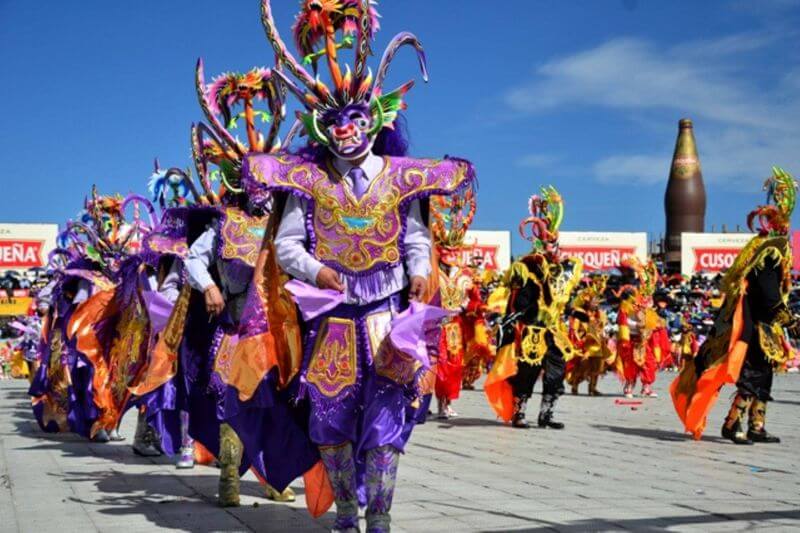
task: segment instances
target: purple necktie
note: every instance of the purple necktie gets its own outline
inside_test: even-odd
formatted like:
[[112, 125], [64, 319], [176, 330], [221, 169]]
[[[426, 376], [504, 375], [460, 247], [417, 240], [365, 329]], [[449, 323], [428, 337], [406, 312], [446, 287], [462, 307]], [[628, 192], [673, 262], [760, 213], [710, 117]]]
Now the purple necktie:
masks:
[[354, 167], [347, 173], [352, 182], [353, 193], [359, 201], [367, 191], [369, 184], [369, 180], [364, 170], [359, 167]]

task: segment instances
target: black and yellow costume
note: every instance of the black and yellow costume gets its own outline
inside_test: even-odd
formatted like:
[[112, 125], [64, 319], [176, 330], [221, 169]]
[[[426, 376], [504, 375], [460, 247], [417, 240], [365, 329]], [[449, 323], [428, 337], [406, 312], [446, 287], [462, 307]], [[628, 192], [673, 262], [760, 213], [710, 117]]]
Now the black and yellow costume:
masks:
[[[723, 436], [738, 443], [757, 442], [779, 442], [778, 438], [771, 435], [765, 429], [767, 402], [772, 400], [771, 393], [774, 369], [783, 365], [788, 361], [790, 354], [785, 347], [783, 328], [791, 325], [793, 319], [786, 305], [788, 290], [787, 280], [791, 266], [791, 253], [788, 238], [781, 237], [765, 242], [760, 251], [761, 259], [757, 260], [746, 276], [746, 292], [742, 299], [742, 330], [740, 339], [748, 345], [737, 384], [737, 394], [722, 429]], [[701, 372], [711, 357], [711, 351], [703, 346], [695, 364], [697, 372]], [[745, 416], [749, 417], [748, 432], [744, 432]]]
[[[566, 362], [574, 352], [563, 317], [565, 307], [582, 273], [582, 262], [578, 259], [558, 260], [558, 229], [563, 219], [563, 199], [553, 187], [542, 187], [540, 195], [532, 196], [529, 202], [530, 215], [519, 224], [522, 236], [533, 243], [533, 251], [512, 265], [507, 275], [506, 284], [510, 293], [502, 325], [497, 355], [484, 385], [484, 391], [490, 405], [500, 418], [519, 428], [529, 427], [525, 417], [525, 409], [536, 381], [543, 373], [543, 391], [538, 423], [540, 427], [562, 429], [564, 425], [553, 420], [553, 411], [558, 397], [563, 394]], [[530, 226], [530, 235], [524, 230]]]
[[557, 400], [564, 392], [564, 381], [566, 366], [566, 358], [571, 357], [573, 351], [560, 315], [564, 308], [558, 298], [561, 280], [565, 276], [573, 276], [575, 264], [569, 262], [565, 265], [549, 263], [544, 255], [536, 253], [525, 257], [512, 267], [510, 279], [512, 290], [508, 303], [501, 347], [514, 342], [517, 362], [517, 373], [507, 378], [514, 396], [514, 409], [512, 424], [516, 427], [528, 427], [525, 415], [526, 404], [540, 375], [543, 376], [543, 390], [538, 422], [538, 426], [562, 429], [564, 425], [554, 420], [554, 410]]
[[578, 394], [579, 385], [584, 381], [588, 382], [588, 394], [592, 396], [602, 396], [597, 387], [600, 377], [615, 365], [617, 358], [615, 353], [610, 350], [605, 332], [607, 318], [604, 312], [598, 306], [603, 297], [607, 279], [602, 276], [595, 278], [591, 284], [578, 292], [572, 302], [569, 317], [569, 335], [575, 351], [575, 356], [567, 366], [566, 380], [571, 387], [572, 394]]
[[758, 208], [748, 219], [749, 224], [757, 219], [761, 224], [758, 233], [741, 252], [723, 279], [722, 286], [725, 300], [709, 336], [694, 360], [687, 360], [671, 389], [674, 405], [687, 431], [699, 439], [705, 427], [706, 419], [721, 388], [726, 383], [736, 383], [737, 393], [722, 429], [722, 435], [738, 444], [751, 444], [755, 442], [779, 442], [778, 438], [771, 435], [765, 429], [767, 402], [772, 400], [771, 393], [774, 370], [783, 368], [791, 356], [784, 330], [797, 331], [797, 323], [786, 305], [791, 284], [790, 272], [792, 263], [791, 245], [788, 237], [790, 216], [795, 204], [795, 181], [790, 175], [776, 168], [773, 177], [767, 183], [769, 198], [775, 204]]

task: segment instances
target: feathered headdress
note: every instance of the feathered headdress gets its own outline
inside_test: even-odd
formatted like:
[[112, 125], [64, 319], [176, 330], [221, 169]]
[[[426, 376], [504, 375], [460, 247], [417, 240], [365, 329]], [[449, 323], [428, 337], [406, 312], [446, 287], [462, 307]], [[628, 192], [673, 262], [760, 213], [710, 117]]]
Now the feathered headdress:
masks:
[[191, 182], [186, 180], [184, 176], [178, 174], [161, 168], [157, 159], [154, 166], [154, 171], [148, 179], [147, 189], [152, 201], [157, 204], [163, 209], [167, 207], [182, 207], [190, 204], [190, 200], [189, 195], [191, 191]]
[[434, 241], [439, 249], [442, 258], [457, 252], [462, 247], [465, 236], [474, 219], [476, 211], [476, 204], [475, 191], [471, 186], [460, 192], [449, 196], [433, 196], [430, 203], [431, 225]]
[[[791, 174], [778, 167], [772, 167], [773, 175], [767, 179], [764, 185], [764, 189], [767, 193], [767, 205], [759, 206], [748, 215], [747, 223], [750, 230], [764, 236], [771, 236], [788, 235], [790, 226], [791, 216], [795, 208], [798, 184]], [[758, 220], [758, 228], [753, 227]]]
[[624, 285], [616, 292], [617, 296], [623, 298], [633, 296], [639, 305], [645, 305], [650, 301], [658, 286], [659, 276], [656, 264], [651, 260], [644, 264], [637, 256], [629, 254], [623, 257], [620, 262], [620, 268], [625, 268], [633, 271], [639, 286], [628, 285]]
[[[246, 73], [226, 73], [214, 78], [210, 84], [205, 83], [203, 61], [197, 60], [195, 81], [198, 99], [208, 123], [192, 124], [191, 138], [193, 158], [203, 194], [194, 187], [189, 173], [176, 168], [167, 172], [181, 177], [201, 205], [217, 204], [226, 191], [240, 193], [241, 164], [245, 154], [254, 152], [273, 153], [281, 148], [279, 131], [285, 116], [285, 90], [279, 86], [274, 74], [278, 71], [261, 67], [255, 68]], [[240, 121], [244, 123], [247, 143], [242, 142], [232, 132], [238, 128]], [[256, 125], [258, 121], [271, 124], [265, 136]], [[211, 183], [218, 179], [223, 185], [221, 193], [214, 192]], [[256, 103], [265, 102], [266, 109], [256, 109]], [[208, 165], [213, 165], [217, 168], [211, 171]], [[238, 105], [241, 109], [235, 112]]]
[[[372, 52], [371, 43], [378, 26], [378, 14], [372, 0], [301, 0], [301, 10], [294, 24], [295, 41], [303, 59], [301, 64], [288, 49], [277, 31], [269, 0], [261, 0], [262, 23], [267, 37], [274, 50], [278, 61], [299, 83], [292, 80], [281, 69], [273, 72], [301, 102], [308, 111], [299, 117], [307, 133], [317, 142], [324, 145], [329, 144], [320, 127], [319, 120], [324, 113], [357, 103], [368, 104], [374, 120], [370, 134], [375, 135], [384, 127], [391, 127], [399, 111], [405, 108], [404, 96], [414, 84], [412, 80], [385, 94], [383, 87], [390, 66], [399, 49], [409, 44], [416, 50], [424, 81], [428, 80], [426, 57], [419, 39], [410, 32], [402, 32], [395, 36], [386, 48], [375, 76], [367, 66], [367, 61]], [[352, 69], [348, 66], [342, 72], [338, 50], [355, 46], [355, 63]], [[332, 85], [325, 84], [316, 73], [318, 60], [323, 57], [327, 60]], [[307, 71], [304, 65], [313, 65], [314, 77]]]
[[[130, 195], [124, 198], [120, 195], [98, 195], [97, 188], [93, 186], [91, 196], [84, 201], [84, 210], [77, 221], [70, 221], [60, 239], [65, 243], [71, 243], [89, 257], [105, 266], [127, 254], [157, 223], [155, 211], [151, 203], [144, 197], [137, 195]], [[126, 216], [126, 207], [134, 206], [133, 216], [128, 220]], [[145, 209], [147, 220], [141, 217], [141, 206]]]
[[534, 251], [552, 254], [557, 251], [559, 235], [559, 229], [563, 221], [564, 205], [562, 197], [553, 186], [541, 187], [539, 195], [533, 195], [529, 200], [529, 215], [519, 224], [519, 231], [521, 236], [532, 243]]

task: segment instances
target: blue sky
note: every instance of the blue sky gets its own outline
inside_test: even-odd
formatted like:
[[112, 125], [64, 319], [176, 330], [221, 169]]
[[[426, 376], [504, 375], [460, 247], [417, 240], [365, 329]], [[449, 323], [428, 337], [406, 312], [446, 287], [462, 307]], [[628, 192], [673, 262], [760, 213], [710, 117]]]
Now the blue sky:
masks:
[[[656, 235], [663, 231], [663, 194], [680, 117], [693, 117], [709, 198], [707, 224], [735, 226], [762, 197], [758, 189], [774, 163], [800, 175], [800, 0], [719, 1], [593, 0], [572, 1], [382, 0], [383, 27], [374, 49], [379, 53], [394, 34], [404, 29], [417, 33], [427, 49], [432, 81], [417, 85], [407, 98], [414, 153], [421, 156], [459, 155], [476, 163], [481, 184], [476, 229], [515, 229], [526, 208], [526, 198], [542, 184], [555, 184], [566, 198], [565, 230], [644, 230]], [[195, 60], [203, 56], [208, 78], [224, 71], [271, 65], [272, 54], [260, 28], [258, 0], [214, 0], [37, 2], [0, 0], [0, 99], [4, 104], [0, 141], [4, 200], [3, 222], [61, 222], [74, 215], [93, 182], [104, 192], [143, 191], [155, 156], [166, 166], [189, 165], [188, 124], [201, 118], [192, 83]], [[394, 64], [389, 86], [418, 75], [412, 54], [406, 50]], [[296, 5], [293, 0], [273, 0], [286, 40]]]

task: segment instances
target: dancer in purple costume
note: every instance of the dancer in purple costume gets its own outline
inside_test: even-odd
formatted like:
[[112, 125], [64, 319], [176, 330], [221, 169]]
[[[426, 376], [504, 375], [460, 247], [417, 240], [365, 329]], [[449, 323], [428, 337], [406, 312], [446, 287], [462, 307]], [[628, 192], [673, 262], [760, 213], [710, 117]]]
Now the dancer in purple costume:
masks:
[[[268, 191], [285, 199], [275, 236], [276, 258], [283, 270], [303, 283], [294, 286], [299, 306], [305, 316], [304, 352], [298, 397], [310, 399], [309, 435], [318, 448], [335, 496], [337, 512], [335, 531], [357, 531], [359, 503], [366, 506], [367, 529], [371, 532], [389, 531], [390, 511], [398, 463], [413, 426], [417, 395], [415, 383], [422, 367], [393, 346], [389, 334], [397, 318], [412, 302], [424, 299], [431, 267], [431, 243], [424, 215], [430, 195], [447, 195], [472, 185], [475, 173], [468, 162], [456, 159], [433, 160], [382, 155], [375, 145], [380, 133], [391, 129], [412, 82], [385, 94], [382, 85], [395, 52], [403, 45], [414, 46], [425, 75], [425, 56], [417, 37], [403, 32], [391, 41], [374, 80], [366, 65], [378, 16], [368, 0], [346, 2], [341, 10], [331, 2], [306, 1], [294, 31], [307, 63], [326, 58], [333, 82], [333, 90], [311, 76], [290, 53], [278, 36], [268, 0], [262, 1], [262, 22], [279, 61], [306, 89], [302, 88], [281, 71], [274, 71], [308, 110], [300, 117], [314, 148], [301, 155], [248, 155], [242, 170], [248, 191]], [[336, 41], [340, 32], [348, 40], [357, 32], [355, 68], [343, 74], [336, 55], [343, 42]], [[323, 310], [305, 305], [303, 295], [316, 298], [338, 293], [333, 308]]]
[[[121, 267], [120, 284], [116, 297], [120, 302], [118, 334], [112, 347], [124, 352], [134, 350], [140, 356], [134, 361], [124, 361], [127, 371], [128, 391], [133, 395], [129, 406], [136, 406], [138, 411], [137, 425], [132, 448], [137, 455], [151, 457], [158, 456], [165, 452], [171, 456], [180, 451], [177, 468], [193, 468], [192, 441], [183, 437], [188, 433], [188, 424], [183, 424], [177, 407], [173, 384], [144, 393], [139, 388], [147, 373], [150, 356], [158, 338], [166, 327], [168, 319], [180, 296], [183, 285], [183, 264], [189, 250], [186, 241], [186, 220], [192, 183], [187, 183], [188, 176], [176, 169], [162, 170], [156, 160], [155, 169], [148, 182], [148, 189], [154, 202], [161, 209], [161, 215], [155, 220], [155, 207], [140, 197], [131, 197], [145, 206], [151, 215], [151, 224], [137, 254], [128, 259]], [[131, 327], [130, 322], [141, 322], [142, 328]]]
[[[170, 408], [154, 405], [162, 420], [175, 417], [175, 406], [184, 406], [188, 413], [188, 433], [217, 458], [221, 465], [219, 503], [224, 506], [239, 505], [239, 475], [249, 467], [249, 461], [243, 461], [239, 436], [224, 421], [227, 415], [226, 392], [231, 371], [231, 358], [238, 341], [238, 330], [254, 268], [264, 237], [271, 201], [269, 195], [258, 191], [248, 195], [240, 188], [242, 156], [248, 153], [270, 153], [279, 149], [278, 131], [285, 114], [282, 97], [268, 68], [256, 68], [244, 74], [227, 73], [216, 78], [209, 84], [204, 82], [203, 65], [199, 60], [196, 73], [196, 87], [200, 105], [209, 124], [192, 125], [192, 145], [196, 171], [205, 194], [198, 197], [198, 205], [187, 209], [185, 236], [190, 247], [185, 262], [186, 289], [193, 289], [183, 305], [176, 306], [165, 336], [171, 338], [154, 349], [154, 359], [166, 359], [168, 364], [154, 363], [155, 377], [162, 391], [173, 389], [177, 399]], [[290, 488], [279, 493], [266, 484], [268, 498], [290, 502], [295, 497]], [[247, 145], [236, 139], [228, 129], [236, 126], [239, 120], [244, 121]], [[256, 119], [270, 117], [269, 133], [263, 134], [256, 129]], [[223, 182], [219, 193], [213, 192], [210, 185], [213, 176]], [[264, 102], [268, 111], [255, 109], [256, 102]], [[191, 179], [184, 173], [186, 183], [191, 185]]]
[[[90, 294], [91, 286], [84, 277], [77, 275], [76, 271], [84, 272], [83, 267], [94, 267], [89, 260], [81, 260], [77, 250], [62, 249], [51, 255], [53, 279], [39, 295], [37, 304], [45, 313], [45, 322], [39, 349], [39, 368], [33, 378], [29, 392], [35, 417], [42, 430], [49, 433], [72, 432], [89, 437], [93, 421], [97, 419], [97, 411], [92, 401], [91, 376], [84, 362], [78, 370], [79, 358], [74, 341], [67, 340], [67, 326], [74, 311]], [[59, 265], [53, 258], [68, 263]], [[100, 435], [100, 440], [107, 440], [107, 435]], [[74, 268], [67, 271], [67, 266]]]
[[61, 246], [57, 254], [69, 262], [55, 279], [55, 284], [45, 290], [45, 299], [51, 302], [47, 331], [42, 344], [41, 365], [30, 388], [35, 416], [43, 430], [48, 432], [71, 431], [99, 442], [122, 439], [116, 431], [116, 421], [106, 378], [108, 374], [104, 349], [110, 333], [106, 320], [116, 284], [115, 280], [120, 263], [130, 252], [129, 246], [136, 237], [136, 223], [126, 225], [123, 213], [123, 198], [119, 196], [100, 196], [94, 187], [91, 197], [87, 199], [79, 221], [70, 221], [59, 239]]

